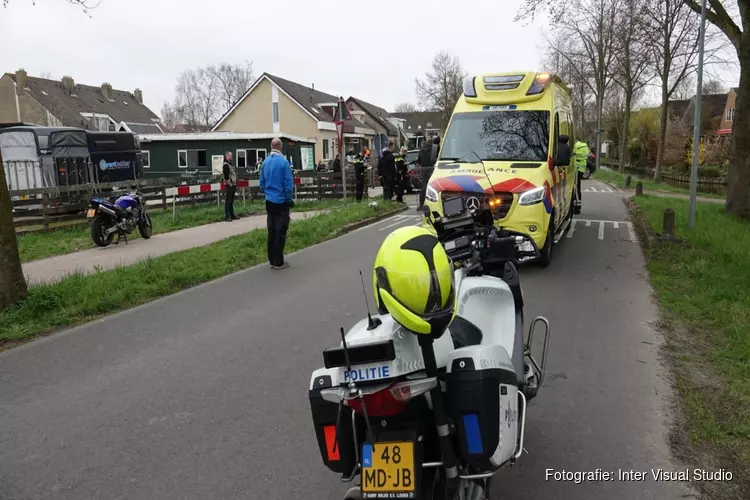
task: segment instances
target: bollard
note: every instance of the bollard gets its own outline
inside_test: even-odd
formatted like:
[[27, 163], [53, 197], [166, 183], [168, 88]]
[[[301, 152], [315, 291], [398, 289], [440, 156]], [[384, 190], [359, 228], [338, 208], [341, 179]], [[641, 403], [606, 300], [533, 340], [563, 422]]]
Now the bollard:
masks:
[[636, 196], [642, 196], [643, 194], [643, 185], [641, 181], [638, 181], [636, 184], [636, 188], [635, 192]]
[[632, 179], [630, 174], [629, 173], [626, 177], [625, 181], [625, 185], [626, 187], [630, 187], [631, 185]]
[[675, 237], [675, 211], [671, 208], [665, 208], [663, 214], [663, 238], [667, 240], [673, 240]]

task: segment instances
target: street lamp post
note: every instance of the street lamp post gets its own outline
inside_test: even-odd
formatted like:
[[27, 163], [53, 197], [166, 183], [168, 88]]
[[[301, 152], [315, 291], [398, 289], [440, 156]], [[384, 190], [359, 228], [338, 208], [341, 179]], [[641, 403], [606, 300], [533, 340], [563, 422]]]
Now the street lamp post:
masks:
[[706, 14], [706, 0], [702, 0], [701, 11], [701, 20], [699, 42], [698, 63], [697, 88], [695, 102], [693, 142], [693, 153], [691, 171], [689, 218], [689, 227], [693, 229], [695, 225], [696, 211], [697, 185], [698, 164], [700, 148], [701, 124], [702, 100], [702, 84], [703, 68], [704, 46]]

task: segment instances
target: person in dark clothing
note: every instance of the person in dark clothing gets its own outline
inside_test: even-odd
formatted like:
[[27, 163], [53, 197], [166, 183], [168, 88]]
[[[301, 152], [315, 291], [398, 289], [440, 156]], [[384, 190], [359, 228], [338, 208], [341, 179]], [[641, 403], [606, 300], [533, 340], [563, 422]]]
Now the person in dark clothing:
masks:
[[234, 200], [236, 192], [237, 176], [234, 168], [232, 164], [232, 153], [228, 151], [225, 154], [225, 160], [223, 164], [223, 176], [226, 190], [225, 195], [225, 220], [227, 223], [240, 218], [235, 215], [234, 208]]
[[406, 190], [408, 179], [408, 167], [406, 163], [407, 147], [401, 147], [399, 154], [395, 156], [396, 174], [394, 184], [395, 193], [397, 202], [403, 203], [403, 196]]
[[283, 142], [278, 138], [274, 138], [271, 143], [272, 150], [269, 156], [263, 163], [263, 167], [260, 173], [260, 188], [264, 195], [267, 213], [268, 241], [267, 245], [268, 257], [271, 268], [277, 270], [289, 267], [289, 263], [285, 260], [283, 254], [286, 240], [286, 236], [290, 221], [290, 208], [294, 206], [293, 195], [293, 180], [291, 167], [288, 161], [281, 151]]
[[364, 194], [365, 182], [366, 165], [364, 159], [365, 154], [363, 149], [354, 159], [355, 174], [356, 188], [356, 201], [359, 202], [362, 200]]
[[383, 191], [383, 198], [390, 201], [393, 197], [394, 191], [394, 184], [396, 176], [396, 169], [395, 158], [392, 152], [394, 145], [395, 144], [391, 141], [383, 151], [378, 163], [378, 173]]
[[333, 162], [332, 168], [333, 172], [341, 172], [341, 159], [340, 154], [337, 154]]
[[417, 210], [421, 211], [425, 201], [427, 186], [430, 178], [434, 170], [434, 166], [439, 152], [439, 145], [440, 139], [436, 136], [432, 142], [425, 140], [420, 149], [419, 155], [419, 159], [421, 175], [421, 187], [419, 197], [419, 205]]

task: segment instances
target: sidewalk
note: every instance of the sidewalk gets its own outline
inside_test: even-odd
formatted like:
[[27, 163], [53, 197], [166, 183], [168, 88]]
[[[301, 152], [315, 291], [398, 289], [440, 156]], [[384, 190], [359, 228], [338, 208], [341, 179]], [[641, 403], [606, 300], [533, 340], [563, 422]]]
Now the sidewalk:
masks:
[[[29, 283], [35, 283], [55, 281], [74, 271], [79, 270], [86, 273], [114, 268], [118, 266], [133, 264], [148, 257], [155, 257], [187, 249], [203, 246], [257, 229], [266, 228], [266, 215], [260, 215], [241, 218], [230, 223], [221, 222], [155, 235], [150, 240], [137, 239], [125, 244], [123, 239], [118, 246], [114, 244], [104, 248], [96, 248], [70, 254], [62, 255], [23, 264], [23, 271]], [[291, 212], [292, 221], [311, 217], [325, 212], [325, 210], [306, 212]]]

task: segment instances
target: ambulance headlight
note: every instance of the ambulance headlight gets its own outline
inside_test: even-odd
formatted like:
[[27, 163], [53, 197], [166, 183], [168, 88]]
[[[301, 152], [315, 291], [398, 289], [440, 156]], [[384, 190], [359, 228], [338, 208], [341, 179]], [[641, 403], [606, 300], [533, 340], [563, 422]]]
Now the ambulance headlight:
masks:
[[438, 200], [438, 194], [436, 190], [435, 189], [428, 185], [426, 189], [425, 198], [430, 201], [433, 202], [437, 202]]
[[464, 79], [463, 84], [463, 92], [466, 97], [477, 97], [475, 85], [475, 77], [469, 76]]
[[535, 188], [524, 192], [520, 195], [518, 201], [519, 205], [533, 205], [540, 202], [544, 199], [546, 189], [543, 185], [542, 187]]

